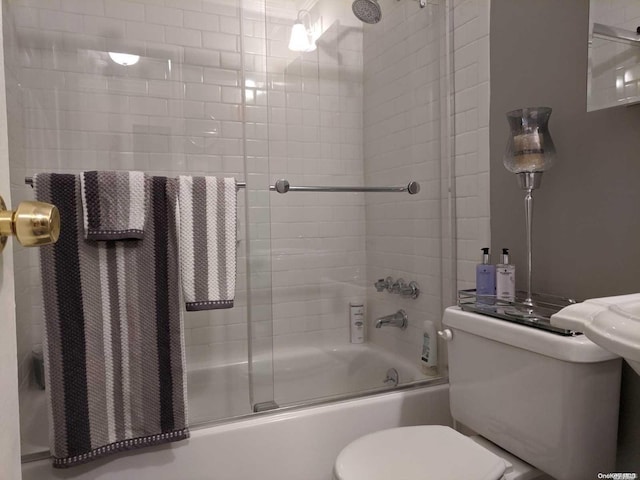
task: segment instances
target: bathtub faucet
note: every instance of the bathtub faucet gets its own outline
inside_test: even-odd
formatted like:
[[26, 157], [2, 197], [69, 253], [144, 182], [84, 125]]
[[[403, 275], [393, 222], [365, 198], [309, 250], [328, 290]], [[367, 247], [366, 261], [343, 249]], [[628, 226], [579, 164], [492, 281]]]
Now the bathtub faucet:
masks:
[[407, 328], [408, 323], [408, 319], [407, 315], [405, 311], [401, 309], [396, 312], [396, 313], [381, 317], [376, 320], [375, 328], [380, 328], [383, 326], [388, 325], [397, 327], [403, 330]]

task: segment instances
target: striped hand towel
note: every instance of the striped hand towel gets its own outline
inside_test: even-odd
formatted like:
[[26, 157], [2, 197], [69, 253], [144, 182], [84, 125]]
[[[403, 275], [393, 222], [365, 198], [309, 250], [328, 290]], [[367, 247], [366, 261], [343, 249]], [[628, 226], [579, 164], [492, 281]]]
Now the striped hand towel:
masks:
[[123, 241], [87, 242], [83, 237], [80, 176], [65, 174], [39, 174], [34, 180], [38, 200], [55, 204], [59, 208], [62, 228], [58, 243], [40, 249], [45, 321], [44, 349], [52, 451], [54, 467], [64, 468], [84, 463], [109, 454], [188, 438], [183, 328], [179, 299], [177, 243], [174, 219], [177, 185], [162, 177], [147, 177], [147, 202], [150, 207], [144, 239], [134, 242]]
[[145, 176], [144, 172], [130, 171], [119, 172], [113, 171], [90, 171], [80, 174], [81, 183], [85, 238], [89, 240], [108, 240], [139, 239], [143, 238], [146, 213]]
[[236, 275], [236, 254], [237, 190], [234, 178], [224, 178], [180, 176], [178, 201], [180, 224], [179, 244], [183, 291], [187, 311], [233, 308], [234, 302]]

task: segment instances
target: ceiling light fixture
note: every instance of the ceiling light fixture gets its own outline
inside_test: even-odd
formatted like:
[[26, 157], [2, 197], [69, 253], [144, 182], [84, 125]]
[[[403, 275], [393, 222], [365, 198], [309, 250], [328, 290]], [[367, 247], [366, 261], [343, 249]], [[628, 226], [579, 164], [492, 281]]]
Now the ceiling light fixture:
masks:
[[136, 64], [140, 61], [140, 56], [131, 54], [114, 52], [108, 52], [109, 56], [114, 63], [124, 66], [131, 66]]

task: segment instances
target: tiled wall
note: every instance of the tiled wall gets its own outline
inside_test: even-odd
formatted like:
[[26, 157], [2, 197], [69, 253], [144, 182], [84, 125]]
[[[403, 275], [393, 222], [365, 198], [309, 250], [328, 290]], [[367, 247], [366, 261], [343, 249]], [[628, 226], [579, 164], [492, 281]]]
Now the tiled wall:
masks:
[[[446, 118], [442, 117], [445, 69], [443, 57], [446, 53], [446, 5], [434, 3], [421, 10], [417, 2], [398, 2], [394, 0], [382, 0], [383, 19], [380, 23], [364, 27], [364, 137], [365, 177], [367, 185], [405, 185], [410, 181], [418, 181], [422, 187], [419, 195], [367, 193], [367, 302], [370, 340], [408, 359], [418, 367], [422, 344], [423, 322], [429, 320], [439, 324], [442, 312], [442, 249], [443, 231], [441, 213], [442, 196], [441, 179], [442, 162], [449, 160], [442, 157], [442, 133], [446, 128]], [[376, 292], [373, 285], [376, 280], [389, 276], [418, 282], [421, 290], [418, 299], [408, 299], [386, 292]], [[409, 327], [403, 331], [392, 327], [374, 328], [376, 318], [395, 312], [402, 308], [408, 313]]]
[[[481, 259], [481, 248], [490, 246], [489, 163], [489, 20], [490, 0], [453, 0], [453, 37], [454, 79], [455, 183], [457, 263], [458, 288], [475, 288], [475, 267]], [[497, 252], [492, 252], [492, 263], [498, 262]]]
[[[139, 169], [158, 174], [224, 174], [249, 181], [248, 191], [239, 193], [240, 240], [236, 305], [233, 310], [187, 314], [185, 319], [187, 351], [190, 365], [243, 361], [247, 355], [247, 314], [251, 310], [250, 334], [268, 355], [273, 335], [275, 347], [348, 342], [348, 302], [368, 301], [368, 320], [404, 307], [412, 318], [407, 332], [370, 331], [371, 341], [416, 360], [421, 345], [422, 319], [439, 321], [442, 309], [443, 206], [449, 193], [441, 187], [443, 168], [444, 104], [446, 2], [441, 1], [420, 9], [416, 2], [383, 0], [384, 21], [365, 30], [352, 14], [350, 2], [318, 1], [310, 11], [318, 49], [300, 55], [287, 50], [288, 36], [299, 7], [294, 1], [251, 2], [234, 0], [17, 0], [4, 4], [15, 19], [17, 49], [8, 70], [16, 95], [9, 107], [13, 117], [12, 170], [13, 202], [32, 198], [33, 192], [23, 184], [23, 177], [41, 171], [76, 171], [88, 169]], [[456, 97], [456, 178], [461, 286], [472, 280], [478, 249], [488, 243], [488, 93], [488, 76], [483, 55], [488, 55], [488, 3], [467, 2], [454, 4]], [[32, 347], [40, 342], [42, 328], [39, 279], [36, 251], [16, 251], [18, 320], [21, 333], [20, 364], [25, 367]], [[281, 176], [295, 185], [400, 185], [416, 179], [424, 189], [416, 198], [397, 194], [268, 193], [267, 186]], [[420, 281], [422, 296], [416, 301], [376, 293], [371, 283], [387, 275]], [[140, 54], [140, 63], [127, 67], [116, 65], [108, 58], [108, 51]], [[251, 275], [245, 275], [247, 243]]]

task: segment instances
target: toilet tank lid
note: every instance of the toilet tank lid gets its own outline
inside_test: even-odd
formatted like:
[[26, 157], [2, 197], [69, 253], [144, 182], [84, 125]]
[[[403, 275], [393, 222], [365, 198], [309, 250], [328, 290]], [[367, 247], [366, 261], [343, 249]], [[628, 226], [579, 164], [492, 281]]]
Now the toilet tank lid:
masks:
[[571, 336], [563, 336], [518, 324], [476, 313], [463, 311], [458, 307], [450, 307], [445, 310], [443, 321], [444, 325], [454, 330], [459, 330], [516, 347], [564, 361], [576, 363], [593, 363], [607, 361], [620, 358], [598, 346], [583, 335]]
[[431, 480], [497, 480], [502, 478], [507, 466], [503, 459], [477, 444], [472, 440], [449, 427], [432, 425], [394, 428], [372, 433], [359, 438], [348, 445], [341, 451], [334, 465], [334, 475], [337, 480], [379, 480], [402, 479]]

